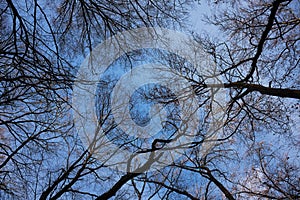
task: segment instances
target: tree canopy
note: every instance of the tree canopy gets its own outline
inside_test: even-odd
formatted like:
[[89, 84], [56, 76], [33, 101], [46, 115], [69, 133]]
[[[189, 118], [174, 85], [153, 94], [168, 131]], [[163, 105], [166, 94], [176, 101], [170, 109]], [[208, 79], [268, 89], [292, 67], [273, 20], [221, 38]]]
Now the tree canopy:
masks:
[[[300, 64], [299, 48], [300, 0], [265, 0], [261, 1], [223, 0], [210, 1], [168, 0], [119, 0], [57, 0], [53, 1], [31, 0], [20, 1], [0, 0], [0, 195], [0, 199], [187, 199], [300, 199], [300, 134]], [[80, 133], [75, 115], [84, 119], [92, 113], [82, 113], [72, 104], [76, 99], [88, 97], [76, 92], [76, 87], [86, 91], [90, 77], [78, 85], [78, 77], [85, 79], [87, 74], [80, 71], [86, 64], [92, 67], [91, 74], [97, 76], [96, 92], [79, 105], [82, 109], [93, 106], [97, 122], [96, 130], [85, 128], [85, 132], [95, 137], [87, 144]], [[190, 21], [192, 9], [205, 4], [211, 10], [209, 14], [197, 13], [197, 18], [210, 26], [215, 27], [215, 31], [195, 30]], [[158, 30], [172, 30], [189, 36], [193, 42], [182, 43], [180, 36], [167, 40], [169, 31], [160, 34]], [[102, 74], [97, 74], [92, 61], [89, 57], [109, 65]], [[211, 116], [217, 116], [216, 106], [222, 110], [221, 126], [217, 126]], [[116, 115], [130, 117], [134, 123], [129, 125], [117, 119]], [[197, 69], [197, 61], [212, 70], [207, 73]], [[172, 74], [164, 68], [162, 73], [156, 70], [157, 65], [168, 66]], [[156, 41], [155, 45], [139, 39], [146, 36]], [[129, 156], [113, 157], [120, 152], [130, 152]], [[153, 134], [149, 124], [157, 122], [154, 131], [160, 132]], [[139, 87], [135, 83], [147, 80], [152, 81]], [[216, 128], [217, 134], [210, 135], [212, 123]], [[169, 45], [170, 49], [154, 49], [160, 45]], [[117, 150], [108, 149], [107, 144], [118, 146]], [[155, 30], [143, 35], [141, 30]], [[140, 69], [135, 66], [153, 63]], [[186, 119], [181, 116], [187, 112], [191, 115]], [[134, 40], [130, 45], [126, 38], [130, 37]], [[184, 87], [176, 85], [180, 78]], [[111, 44], [115, 45], [111, 51], [106, 51]], [[127, 166], [127, 171], [120, 170], [120, 166]], [[190, 128], [197, 130], [191, 137]], [[119, 115], [112, 107], [120, 108]], [[222, 98], [215, 97], [222, 90]], [[172, 88], [179, 88], [180, 92], [172, 91]], [[112, 38], [118, 38], [112, 44]], [[139, 78], [132, 78], [136, 73]]]

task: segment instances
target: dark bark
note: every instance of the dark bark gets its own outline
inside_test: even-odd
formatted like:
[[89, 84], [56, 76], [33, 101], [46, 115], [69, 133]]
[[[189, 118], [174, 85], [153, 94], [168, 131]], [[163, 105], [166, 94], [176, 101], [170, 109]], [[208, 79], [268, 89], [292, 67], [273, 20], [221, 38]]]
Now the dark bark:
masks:
[[206, 172], [203, 172], [208, 176], [207, 178], [213, 182], [222, 192], [226, 197], [227, 199], [231, 200], [235, 200], [235, 199], [229, 191], [224, 187], [222, 183], [217, 180], [212, 174], [210, 170], [211, 169], [206, 168], [208, 167], [203, 167], [203, 170], [204, 168]]
[[239, 82], [244, 82], [249, 80], [252, 76], [254, 72], [257, 67], [257, 63], [260, 56], [263, 50], [263, 47], [267, 39], [267, 37], [272, 28], [274, 22], [277, 11], [281, 3], [285, 2], [287, 0], [277, 0], [272, 3], [272, 5], [271, 12], [269, 16], [267, 25], [266, 25], [265, 29], [262, 34], [259, 42], [257, 46], [257, 50], [254, 57], [253, 57], [250, 71], [246, 77], [242, 80]]
[[135, 177], [136, 177], [142, 173], [127, 173], [127, 174], [121, 177], [120, 179], [111, 189], [95, 199], [98, 200], [106, 200], [116, 195], [116, 194], [124, 184], [125, 184], [130, 180]]
[[[151, 153], [147, 162], [142, 166], [136, 169], [135, 171], [131, 172], [127, 172], [127, 174], [123, 175], [115, 185], [106, 192], [95, 199], [98, 200], [105, 200], [110, 198], [116, 195], [116, 193], [120, 190], [122, 186], [135, 177], [139, 176], [140, 175], [144, 172], [148, 170], [154, 162], [155, 162], [160, 158], [161, 154], [157, 155], [157, 157], [155, 157], [155, 151], [151, 151]], [[128, 170], [130, 169], [130, 165], [131, 159], [129, 159], [128, 164]], [[155, 147], [156, 142], [153, 142], [152, 147]]]
[[152, 183], [163, 186], [164, 188], [168, 189], [177, 193], [185, 196], [191, 199], [192, 200], [197, 200], [199, 199], [195, 197], [188, 192], [184, 190], [179, 189], [171, 186], [167, 185], [163, 182], [151, 180], [147, 180], [147, 182]]
[[210, 84], [205, 86], [205, 87], [220, 88], [224, 87], [225, 88], [231, 88], [244, 89], [248, 89], [249, 92], [255, 92], [255, 91], [265, 95], [275, 96], [285, 98], [289, 98], [300, 99], [300, 90], [284, 88], [275, 88], [267, 87], [257, 84], [245, 83], [237, 82], [233, 82], [235, 83], [216, 84]]

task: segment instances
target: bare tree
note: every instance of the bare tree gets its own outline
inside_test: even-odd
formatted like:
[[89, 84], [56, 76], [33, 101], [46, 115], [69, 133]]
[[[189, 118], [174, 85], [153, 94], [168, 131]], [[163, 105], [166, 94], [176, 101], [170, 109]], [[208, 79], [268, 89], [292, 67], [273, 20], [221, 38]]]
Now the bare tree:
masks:
[[[146, 26], [155, 26], [178, 27], [184, 20], [183, 16], [188, 2], [175, 1], [171, 2], [165, 1], [63, 1], [49, 2], [36, 0], [20, 2], [8, 0], [0, 2], [1, 12], [1, 40], [0, 44], [1, 64], [1, 98], [0, 102], [1, 112], [0, 124], [1, 128], [1, 198], [28, 199], [56, 199], [60, 197], [77, 199], [81, 196], [87, 196], [94, 198], [105, 192], [118, 176], [113, 177], [113, 172], [98, 162], [82, 145], [76, 132], [73, 128], [70, 106], [71, 87], [80, 61], [76, 60], [81, 57], [97, 43], [120, 31]], [[119, 187], [112, 187], [113, 192], [112, 196], [133, 176], [129, 174]], [[111, 178], [110, 184], [103, 188], [103, 184]], [[91, 180], [95, 180], [90, 187]]]
[[[229, 98], [226, 120], [222, 134], [208, 154], [203, 154], [200, 143], [179, 163], [175, 163], [169, 167], [153, 176], [139, 177], [136, 181], [148, 183], [153, 186], [153, 194], [160, 194], [163, 199], [174, 198], [203, 199], [225, 198], [230, 199], [299, 199], [299, 136], [297, 123], [299, 123], [299, 28], [299, 1], [246, 1], [216, 1], [210, 3], [215, 15], [207, 17], [206, 21], [217, 26], [223, 38], [212, 38], [195, 35], [196, 39], [202, 44], [215, 60], [219, 73], [218, 77], [223, 80], [223, 84], [207, 84], [201, 79], [186, 77], [195, 84], [196, 91], [204, 92], [206, 88], [226, 87]], [[138, 196], [142, 193], [136, 190]]]
[[[99, 79], [97, 99], [97, 115], [99, 126], [103, 129], [99, 137], [87, 147], [80, 139], [72, 120], [73, 114], [77, 110], [71, 106], [73, 82], [80, 63], [96, 44], [122, 31], [142, 27], [161, 27], [179, 29], [187, 28], [188, 7], [192, 5], [190, 1], [116, 1], [80, 0], [47, 2], [34, 0], [21, 2], [9, 0], [0, 0], [0, 30], [1, 34], [0, 45], [0, 162], [0, 199], [158, 199], [300, 199], [299, 158], [299, 135], [296, 128], [299, 121], [300, 75], [299, 60], [299, 0], [251, 1], [219, 1], [209, 2], [209, 6], [214, 10], [213, 16], [208, 16], [206, 21], [218, 27], [223, 39], [204, 37], [194, 34], [195, 38], [216, 63], [215, 75], [222, 83], [206, 84], [208, 77], [198, 74], [193, 66], [181, 57], [168, 52], [150, 49], [127, 53], [108, 69]], [[168, 112], [168, 117], [164, 127], [167, 136], [159, 135], [149, 139], [133, 137], [121, 131], [113, 117], [110, 102], [111, 89], [115, 87], [123, 72], [130, 71], [135, 64], [142, 62], [146, 59], [168, 65], [174, 72], [190, 82], [199, 100], [198, 105], [201, 112], [199, 128], [194, 140], [183, 147], [187, 150], [167, 166], [153, 171], [149, 170], [161, 158], [160, 149], [175, 139], [172, 130], [181, 129], [178, 105], [179, 98], [166, 87], [150, 84], [138, 89], [130, 99], [130, 112], [137, 124], [144, 125], [149, 122], [149, 116], [139, 110], [139, 104], [144, 103], [149, 107], [160, 103]], [[205, 146], [204, 139], [207, 135], [213, 90], [224, 87], [228, 101], [224, 125], [217, 138], [212, 138], [214, 145], [203, 152]], [[106, 137], [121, 149], [133, 152], [129, 160], [125, 162], [129, 167], [140, 154], [148, 155], [147, 160], [131, 171], [123, 172], [115, 168], [120, 163], [112, 164], [109, 157], [98, 158], [97, 149], [106, 147], [96, 144], [102, 137]], [[148, 148], [144, 148], [144, 143], [150, 144]]]
[[[223, 39], [195, 36], [198, 41], [205, 46], [207, 50], [214, 58], [219, 69], [219, 77], [223, 80], [223, 86], [228, 89], [229, 102], [226, 120], [222, 135], [212, 150], [204, 157], [198, 156], [202, 152], [195, 149], [194, 153], [187, 155], [186, 163], [175, 166], [192, 174], [197, 174], [200, 178], [195, 182], [202, 186], [196, 198], [211, 199], [223, 197], [229, 199], [299, 199], [299, 160], [299, 135], [296, 126], [299, 121], [299, 112], [298, 108], [299, 100], [299, 10], [299, 1], [251, 1], [247, 2], [239, 1], [220, 2], [210, 3], [214, 10], [214, 16], [207, 16], [207, 22], [218, 26]], [[197, 90], [204, 91], [200, 88], [222, 87], [222, 85], [214, 84], [208, 84], [198, 81]], [[177, 190], [183, 186], [177, 186]]]

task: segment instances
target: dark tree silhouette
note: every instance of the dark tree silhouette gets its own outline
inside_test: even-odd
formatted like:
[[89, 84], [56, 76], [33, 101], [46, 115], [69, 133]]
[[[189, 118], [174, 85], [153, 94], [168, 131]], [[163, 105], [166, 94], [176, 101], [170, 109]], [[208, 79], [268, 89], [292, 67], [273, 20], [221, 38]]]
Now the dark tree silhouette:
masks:
[[[205, 82], [209, 78], [197, 74], [195, 67], [180, 57], [166, 51], [152, 50], [139, 51], [128, 53], [117, 61], [122, 64], [111, 66], [115, 74], [107, 72], [100, 80], [98, 88], [101, 94], [97, 95], [97, 118], [104, 131], [103, 135], [123, 148], [132, 149], [135, 153], [127, 162], [128, 166], [137, 154], [148, 153], [148, 160], [133, 171], [122, 172], [108, 165], [110, 157], [105, 162], [97, 157], [97, 148], [102, 148], [93, 143], [87, 148], [82, 142], [73, 123], [73, 115], [77, 110], [71, 106], [75, 76], [82, 60], [97, 44], [122, 31], [143, 27], [159, 27], [189, 31], [188, 19], [189, 11], [196, 2], [187, 0], [160, 1], [144, 0], [125, 1], [99, 0], [66, 0], [48, 1], [28, 0], [22, 1], [0, 0], [0, 199], [208, 199], [300, 199], [299, 126], [300, 118], [299, 109], [300, 89], [299, 46], [300, 0], [248, 1], [207, 1], [209, 6], [213, 10], [212, 15], [203, 18], [206, 22], [219, 28], [217, 38], [201, 34], [193, 33], [194, 38], [216, 63], [215, 77], [222, 80], [222, 84]], [[150, 148], [145, 149], [139, 140], [124, 134], [118, 129], [110, 110], [110, 91], [116, 84], [118, 77], [117, 72], [123, 65], [130, 70], [135, 64], [154, 57], [156, 62], [167, 64], [190, 83], [199, 99], [199, 108], [202, 114], [199, 126], [199, 131], [194, 140], [185, 146], [187, 150], [183, 155], [168, 166], [153, 171], [149, 170], [160, 158], [159, 150], [174, 139], [163, 137], [152, 138]], [[131, 99], [131, 114], [141, 124], [148, 120], [143, 113], [136, 112], [139, 103], [144, 102], [160, 103], [172, 113], [168, 119], [169, 127], [179, 129], [177, 112], [178, 98], [167, 88], [148, 85], [137, 91]], [[226, 94], [226, 112], [219, 136], [211, 139], [211, 145], [205, 149], [204, 137], [207, 131], [211, 109], [213, 91], [222, 88]]]

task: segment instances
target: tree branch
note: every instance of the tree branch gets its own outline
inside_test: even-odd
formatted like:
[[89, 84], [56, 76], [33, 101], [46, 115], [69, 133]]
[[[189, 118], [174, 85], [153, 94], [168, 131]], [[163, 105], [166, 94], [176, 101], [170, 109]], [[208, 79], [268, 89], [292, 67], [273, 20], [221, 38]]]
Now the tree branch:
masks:
[[247, 89], [251, 92], [256, 91], [262, 94], [273, 96], [281, 97], [285, 98], [289, 98], [300, 99], [300, 90], [291, 89], [285, 88], [276, 88], [266, 87], [258, 84], [254, 84], [237, 82], [232, 82], [234, 83], [216, 84], [208, 84], [204, 87], [219, 88], [223, 88], [221, 87], [228, 88]]
[[275, 18], [276, 13], [279, 7], [280, 3], [287, 1], [285, 0], [277, 0], [272, 3], [271, 13], [268, 19], [268, 22], [262, 34], [259, 42], [257, 48], [255, 55], [252, 60], [253, 60], [250, 71], [244, 79], [238, 82], [245, 82], [249, 80], [252, 76], [257, 66], [257, 62], [263, 50], [263, 47], [267, 38], [268, 35], [272, 28]]

